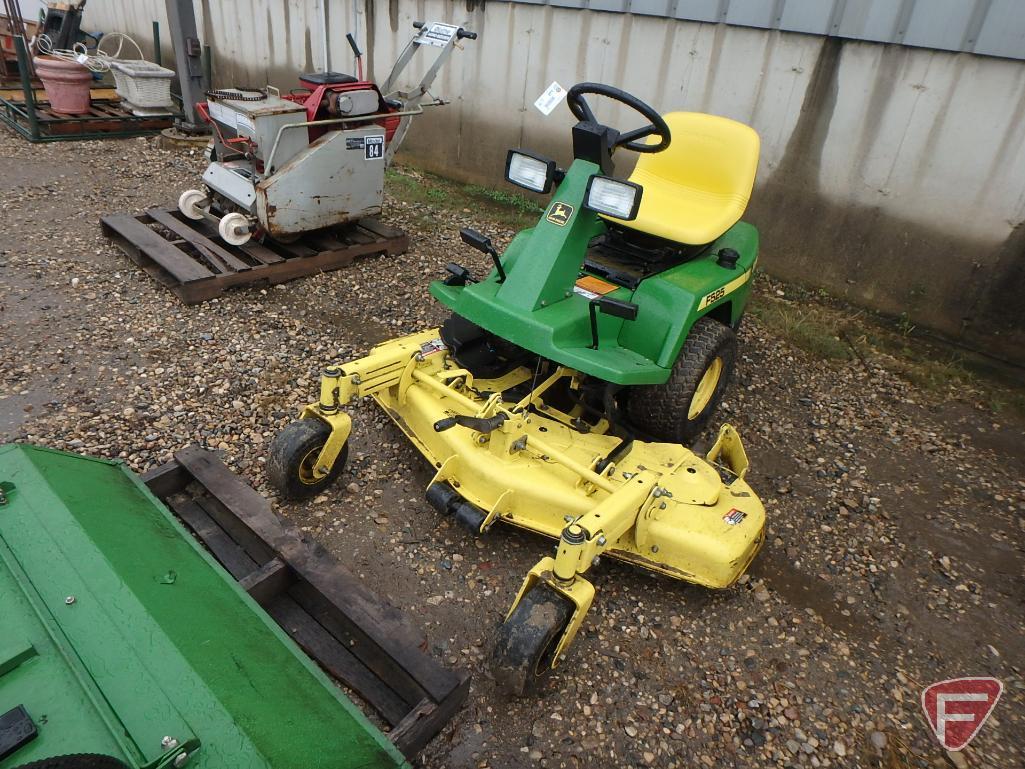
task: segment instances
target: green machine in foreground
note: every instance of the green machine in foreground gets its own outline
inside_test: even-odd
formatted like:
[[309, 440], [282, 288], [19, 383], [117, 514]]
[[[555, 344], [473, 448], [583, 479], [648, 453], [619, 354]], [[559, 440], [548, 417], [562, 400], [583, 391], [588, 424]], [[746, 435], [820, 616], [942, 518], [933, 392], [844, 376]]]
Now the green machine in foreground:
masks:
[[[263, 500], [208, 453], [196, 448], [153, 476], [149, 486], [120, 464], [23, 445], [0, 446], [0, 769], [19, 767], [77, 769], [188, 767], [244, 768], [407, 767], [401, 743], [382, 734], [289, 636], [305, 625], [298, 609], [302, 595], [316, 593], [316, 576], [305, 582], [303, 571], [330, 571], [321, 551], [286, 537], [291, 527], [267, 516], [269, 507], [234, 518], [236, 533], [272, 529], [267, 563], [237, 584], [150, 489], [179, 489], [220, 467], [221, 493], [228, 504], [244, 501], [246, 493]], [[240, 565], [243, 549], [210, 521], [219, 516], [209, 495], [203, 503], [210, 518], [194, 528]], [[388, 690], [386, 710], [402, 715], [395, 693]], [[271, 615], [291, 611], [290, 623], [280, 628]], [[330, 615], [319, 592], [319, 619], [329, 625]], [[349, 639], [339, 646], [367, 647], [368, 628], [358, 644]], [[466, 680], [453, 675], [454, 703]], [[181, 507], [199, 515], [196, 500], [189, 498]], [[440, 681], [448, 671], [438, 666], [432, 672]], [[408, 735], [412, 721], [392, 732]], [[291, 555], [274, 555], [274, 545]]]

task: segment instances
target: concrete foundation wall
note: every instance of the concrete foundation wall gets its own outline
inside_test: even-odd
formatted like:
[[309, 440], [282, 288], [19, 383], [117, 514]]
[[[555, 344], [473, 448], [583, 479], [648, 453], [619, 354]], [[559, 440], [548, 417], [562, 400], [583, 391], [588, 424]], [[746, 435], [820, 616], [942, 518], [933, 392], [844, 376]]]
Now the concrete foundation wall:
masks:
[[[526, 146], [568, 164], [571, 117], [563, 105], [546, 118], [531, 105], [553, 79], [566, 86], [588, 79], [620, 86], [664, 112], [683, 109], [721, 114], [753, 125], [763, 138], [758, 183], [747, 216], [762, 231], [762, 266], [771, 274], [825, 288], [834, 294], [936, 330], [976, 348], [1025, 365], [1025, 62], [784, 32], [512, 3], [452, 2], [445, 0], [327, 0], [334, 70], [352, 69], [343, 33], [356, 26], [378, 77], [384, 77], [418, 19], [450, 21], [481, 33], [456, 54], [432, 90], [453, 103], [430, 111], [411, 131], [403, 157], [440, 174], [500, 186], [507, 147]], [[217, 85], [270, 83], [289, 88], [297, 70], [323, 67], [321, 0], [258, 1], [196, 2], [200, 28], [214, 48]], [[151, 19], [164, 19], [162, 1], [112, 2], [88, 6], [86, 27], [122, 29], [148, 38]], [[598, 117], [625, 129], [636, 123], [623, 111], [603, 109]], [[623, 155], [618, 171], [627, 171], [633, 159]]]

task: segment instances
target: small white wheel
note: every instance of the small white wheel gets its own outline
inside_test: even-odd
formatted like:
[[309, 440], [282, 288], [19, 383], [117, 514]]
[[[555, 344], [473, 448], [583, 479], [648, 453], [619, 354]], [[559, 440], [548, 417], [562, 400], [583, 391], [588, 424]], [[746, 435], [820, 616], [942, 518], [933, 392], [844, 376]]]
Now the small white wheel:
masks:
[[218, 227], [218, 231], [221, 238], [226, 242], [232, 245], [238, 246], [244, 244], [250, 240], [252, 234], [249, 227], [249, 223], [247, 219], [243, 214], [236, 212], [232, 212], [223, 216], [220, 220]]
[[204, 218], [204, 212], [209, 203], [209, 201], [206, 194], [200, 190], [195, 189], [191, 189], [183, 192], [179, 198], [178, 205], [180, 211], [187, 217], [194, 220], [200, 220]]

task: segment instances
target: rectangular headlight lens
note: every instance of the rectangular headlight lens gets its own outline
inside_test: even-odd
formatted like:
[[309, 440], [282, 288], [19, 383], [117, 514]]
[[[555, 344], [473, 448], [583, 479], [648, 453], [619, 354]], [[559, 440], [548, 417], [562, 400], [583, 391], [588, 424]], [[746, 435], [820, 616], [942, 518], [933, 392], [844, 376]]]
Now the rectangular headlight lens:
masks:
[[633, 220], [636, 216], [640, 201], [642, 189], [639, 185], [602, 176], [592, 176], [588, 184], [586, 203], [586, 207], [593, 211], [620, 219]]
[[506, 177], [509, 182], [529, 190], [540, 193], [546, 193], [550, 190], [555, 161], [547, 161], [510, 149], [507, 160]]

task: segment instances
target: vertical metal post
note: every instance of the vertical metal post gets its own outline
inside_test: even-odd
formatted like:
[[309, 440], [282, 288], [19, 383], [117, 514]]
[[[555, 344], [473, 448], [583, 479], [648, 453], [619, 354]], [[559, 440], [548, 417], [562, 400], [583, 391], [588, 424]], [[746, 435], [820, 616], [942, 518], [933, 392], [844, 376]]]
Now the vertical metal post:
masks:
[[329, 33], [329, 23], [328, 0], [320, 0], [322, 43], [323, 58], [324, 62], [323, 67], [323, 71], [327, 72], [331, 71], [330, 62]]
[[203, 49], [198, 36], [196, 21], [192, 0], [165, 0], [171, 39], [174, 50], [176, 67], [182, 96], [184, 119], [178, 122], [178, 127], [187, 132], [196, 133], [206, 133], [209, 129], [203, 122], [196, 109], [197, 103], [205, 100], [205, 92], [210, 87], [204, 76], [202, 56]]
[[34, 94], [31, 82], [26, 44], [23, 36], [19, 35], [14, 37], [14, 41], [28, 122], [31, 136], [29, 137], [32, 142], [40, 140], [40, 134]]
[[159, 22], [156, 20], [152, 20], [152, 30], [154, 50], [154, 61], [158, 66], [162, 66], [161, 48], [160, 31]]
[[212, 87], [212, 48], [208, 45], [204, 45], [203, 50], [203, 66], [204, 80], [208, 87]]

